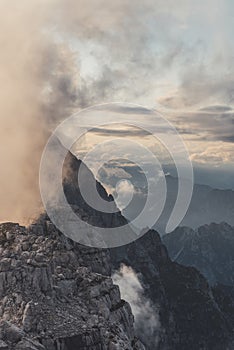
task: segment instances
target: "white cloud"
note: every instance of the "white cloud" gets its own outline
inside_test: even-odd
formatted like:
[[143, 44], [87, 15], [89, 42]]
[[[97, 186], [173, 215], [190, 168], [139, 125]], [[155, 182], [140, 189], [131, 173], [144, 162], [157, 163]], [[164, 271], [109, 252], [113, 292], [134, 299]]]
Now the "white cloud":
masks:
[[140, 281], [136, 273], [131, 267], [127, 267], [126, 265], [122, 265], [119, 271], [115, 272], [112, 277], [115, 284], [119, 286], [122, 298], [127, 301], [128, 301], [131, 306], [132, 310], [135, 320], [135, 328], [140, 339], [145, 343], [149, 344], [150, 340], [154, 345], [156, 349], [159, 339], [159, 333], [161, 328], [159, 318], [158, 311], [155, 306], [152, 305], [150, 300], [147, 299], [144, 295], [144, 290]]
[[122, 210], [131, 202], [131, 201], [135, 192], [134, 187], [129, 180], [123, 179], [124, 180], [120, 180], [116, 185], [115, 192], [118, 193], [114, 195], [117, 205], [121, 211]]

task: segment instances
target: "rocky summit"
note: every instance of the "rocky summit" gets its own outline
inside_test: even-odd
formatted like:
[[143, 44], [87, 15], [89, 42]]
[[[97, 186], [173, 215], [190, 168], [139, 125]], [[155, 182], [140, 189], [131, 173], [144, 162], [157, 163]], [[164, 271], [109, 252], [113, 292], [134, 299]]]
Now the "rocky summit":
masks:
[[134, 320], [129, 304], [121, 299], [118, 286], [114, 285], [110, 276], [110, 265], [107, 251], [86, 248], [74, 243], [59, 233], [50, 222], [45, 220], [42, 224], [35, 225], [27, 229], [17, 224], [7, 223], [0, 225], [0, 312], [1, 316], [0, 331], [0, 350], [71, 350], [132, 349], [139, 350], [145, 348], [135, 336], [133, 324]]

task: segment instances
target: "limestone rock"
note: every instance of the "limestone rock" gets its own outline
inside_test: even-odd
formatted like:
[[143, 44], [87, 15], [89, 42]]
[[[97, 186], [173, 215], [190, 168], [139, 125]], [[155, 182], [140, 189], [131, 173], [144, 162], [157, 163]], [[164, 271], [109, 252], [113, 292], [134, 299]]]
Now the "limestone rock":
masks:
[[[45, 230], [36, 231], [36, 225], [27, 229], [16, 224], [0, 224], [0, 236], [2, 247], [2, 253], [0, 253], [1, 270], [0, 274], [1, 284], [1, 290], [0, 309], [3, 321], [0, 326], [0, 337], [3, 349], [16, 350], [71, 350], [75, 349], [106, 350], [113, 344], [121, 344], [123, 349], [136, 350], [144, 349], [143, 345], [135, 340], [134, 322], [130, 307], [126, 302], [121, 300], [119, 288], [113, 284], [110, 274], [109, 256], [107, 250], [89, 249], [72, 242], [63, 236], [53, 227], [53, 237], [48, 232], [46, 227], [52, 227], [44, 217], [45, 222], [39, 226]], [[10, 241], [4, 238], [7, 230]], [[18, 246], [28, 250], [19, 251]]]

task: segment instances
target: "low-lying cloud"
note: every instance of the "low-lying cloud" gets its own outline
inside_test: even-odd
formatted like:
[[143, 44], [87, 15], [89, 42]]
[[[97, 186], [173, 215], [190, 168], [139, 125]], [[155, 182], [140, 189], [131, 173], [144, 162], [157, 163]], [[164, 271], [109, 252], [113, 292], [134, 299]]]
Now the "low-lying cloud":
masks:
[[119, 286], [122, 298], [127, 301], [130, 305], [135, 319], [135, 326], [136, 332], [138, 336], [144, 344], [148, 346], [152, 346], [156, 349], [158, 344], [159, 338], [160, 329], [161, 329], [158, 311], [155, 306], [152, 305], [151, 301], [147, 299], [144, 295], [144, 289], [136, 273], [131, 267], [127, 267], [126, 265], [122, 265], [119, 271], [115, 272], [112, 277], [115, 284]]

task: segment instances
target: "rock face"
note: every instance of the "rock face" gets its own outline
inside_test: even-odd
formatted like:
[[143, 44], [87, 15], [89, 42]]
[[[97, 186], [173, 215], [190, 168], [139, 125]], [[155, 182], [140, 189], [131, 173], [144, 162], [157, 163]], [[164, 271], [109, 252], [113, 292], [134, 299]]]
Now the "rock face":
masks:
[[163, 241], [167, 247], [171, 259], [186, 266], [195, 266], [208, 280], [212, 284], [220, 283], [226, 285], [234, 286], [234, 228], [225, 223], [217, 224], [212, 224], [202, 226], [195, 230], [185, 227], [179, 227], [173, 232], [164, 236]]
[[[114, 266], [117, 270], [121, 263], [131, 267], [137, 272], [145, 291], [145, 296], [150, 299], [159, 315], [160, 329], [157, 329], [153, 337], [157, 338], [158, 349], [170, 349], [177, 350], [186, 349], [223, 350], [232, 349], [232, 341], [234, 337], [232, 332], [234, 323], [230, 316], [231, 310], [233, 310], [233, 294], [231, 295], [230, 291], [224, 291], [222, 287], [212, 291], [204, 277], [194, 268], [183, 266], [171, 261], [167, 253], [166, 247], [162, 244], [160, 236], [154, 231], [150, 231], [137, 241], [127, 246], [112, 250], [111, 255]], [[151, 339], [151, 341], [149, 349], [153, 348], [152, 343], [155, 339]]]
[[1, 317], [0, 330], [0, 349], [31, 350], [92, 350], [143, 349], [142, 345], [135, 337], [133, 325], [133, 318], [129, 304], [121, 299], [119, 289], [112, 281], [110, 277], [110, 265], [107, 251], [85, 248], [74, 243], [58, 233], [48, 220], [27, 229], [16, 224], [8, 223], [0, 225], [0, 239], [1, 243], [0, 258], [0, 313]]

